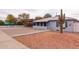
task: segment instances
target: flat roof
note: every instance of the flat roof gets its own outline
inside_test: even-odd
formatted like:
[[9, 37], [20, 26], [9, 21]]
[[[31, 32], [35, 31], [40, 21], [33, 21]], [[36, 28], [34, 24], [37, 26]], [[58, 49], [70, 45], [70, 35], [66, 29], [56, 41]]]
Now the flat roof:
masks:
[[[52, 20], [53, 21], [57, 21], [58, 20], [58, 16], [56, 16], [54, 17], [46, 18], [38, 20], [32, 21], [35, 22], [47, 22]], [[65, 20], [70, 21], [79, 21], [77, 19], [69, 17], [66, 17]]]

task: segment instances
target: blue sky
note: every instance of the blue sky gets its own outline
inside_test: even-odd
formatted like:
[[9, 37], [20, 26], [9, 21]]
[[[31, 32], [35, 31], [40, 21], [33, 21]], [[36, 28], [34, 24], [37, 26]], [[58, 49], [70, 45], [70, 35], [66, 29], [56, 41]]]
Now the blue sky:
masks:
[[[44, 14], [49, 13], [53, 16], [56, 16], [54, 15], [59, 14], [60, 10], [56, 9], [0, 9], [0, 19], [3, 20], [5, 19], [8, 14], [12, 14], [16, 17], [19, 15], [17, 14], [25, 13], [30, 14], [30, 17], [33, 18], [37, 16], [44, 16]], [[79, 19], [79, 9], [65, 9], [63, 10], [65, 14], [66, 12], [66, 16], [73, 17]]]

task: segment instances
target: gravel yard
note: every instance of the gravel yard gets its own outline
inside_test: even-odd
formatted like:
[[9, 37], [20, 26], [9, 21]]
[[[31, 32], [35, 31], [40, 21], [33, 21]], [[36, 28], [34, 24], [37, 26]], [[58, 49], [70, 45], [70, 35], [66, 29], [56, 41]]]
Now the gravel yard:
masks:
[[62, 34], [58, 32], [48, 31], [49, 32], [44, 32], [36, 34], [31, 35], [27, 35], [14, 37], [16, 40], [29, 47], [29, 48], [42, 49], [46, 49], [44, 48], [50, 49], [54, 48], [55, 49], [62, 49], [60, 48], [66, 49], [64, 48], [68, 49], [71, 48], [69, 49], [74, 48], [72, 49], [78, 48], [79, 50], [79, 35], [78, 34], [70, 33], [64, 33]]

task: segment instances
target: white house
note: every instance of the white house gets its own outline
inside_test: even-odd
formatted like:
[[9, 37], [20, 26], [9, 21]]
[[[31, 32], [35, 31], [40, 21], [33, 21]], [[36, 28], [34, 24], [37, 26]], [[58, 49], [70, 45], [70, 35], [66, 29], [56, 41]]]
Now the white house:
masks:
[[[56, 17], [46, 18], [42, 19], [33, 21], [33, 28], [38, 29], [48, 29], [56, 31], [59, 31], [60, 29], [60, 27], [58, 21], [58, 16], [54, 16]], [[63, 30], [69, 32], [79, 32], [79, 21], [77, 19], [69, 17], [65, 17], [65, 22], [63, 26]]]

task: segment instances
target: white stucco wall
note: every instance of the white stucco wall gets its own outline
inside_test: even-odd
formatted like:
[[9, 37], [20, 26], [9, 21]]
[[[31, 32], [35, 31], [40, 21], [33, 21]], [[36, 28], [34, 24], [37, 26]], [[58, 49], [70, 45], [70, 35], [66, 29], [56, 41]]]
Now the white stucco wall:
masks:
[[51, 21], [49, 22], [48, 23], [48, 28], [55, 31], [57, 30], [56, 23], [56, 21]]
[[[70, 32], [74, 32], [74, 25], [73, 21], [67, 21], [67, 28], [64, 29], [64, 31]], [[48, 28], [54, 30], [55, 31], [60, 30], [60, 27], [56, 27], [56, 21], [51, 21], [50, 23], [49, 21]]]
[[34, 29], [46, 30], [47, 28], [47, 26], [33, 26]]
[[64, 29], [64, 31], [70, 32], [74, 32], [74, 22], [72, 21], [67, 21], [67, 28]]
[[74, 25], [74, 32], [79, 32], [79, 22], [75, 22]]
[[[43, 30], [48, 29], [56, 31], [61, 29], [59, 28], [61, 27], [56, 27], [56, 21], [51, 21], [49, 22], [48, 22], [47, 26], [33, 26], [33, 28], [38, 29], [45, 29]], [[74, 32], [74, 22], [72, 21], [67, 21], [67, 27], [63, 30], [69, 32]], [[77, 29], [76, 31], [78, 31]], [[77, 27], [76, 26], [76, 28], [77, 28]]]

